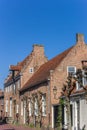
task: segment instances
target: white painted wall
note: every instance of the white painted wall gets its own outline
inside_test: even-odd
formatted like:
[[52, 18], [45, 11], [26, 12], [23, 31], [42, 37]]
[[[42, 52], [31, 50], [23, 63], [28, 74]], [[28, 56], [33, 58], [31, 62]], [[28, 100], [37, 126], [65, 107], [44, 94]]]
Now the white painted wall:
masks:
[[[79, 119], [80, 123], [79, 121], [80, 126], [80, 130], [82, 130], [83, 126], [85, 125], [86, 126], [85, 130], [87, 130], [87, 101], [84, 99], [78, 99], [80, 102], [79, 116]], [[72, 106], [73, 104], [73, 123], [72, 130], [78, 130], [77, 125], [77, 102], [76, 104], [77, 99], [72, 101], [71, 102]]]

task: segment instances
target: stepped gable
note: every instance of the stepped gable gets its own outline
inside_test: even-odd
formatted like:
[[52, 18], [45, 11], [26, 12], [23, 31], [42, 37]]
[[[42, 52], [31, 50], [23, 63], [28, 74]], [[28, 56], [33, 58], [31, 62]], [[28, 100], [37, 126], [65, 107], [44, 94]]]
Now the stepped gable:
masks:
[[[32, 54], [32, 53], [26, 57], [22, 62], [20, 62], [16, 65], [10, 65], [10, 69], [8, 70], [12, 71], [16, 71], [17, 72], [15, 76], [15, 77], [19, 75], [22, 69], [26, 64], [27, 61], [31, 58]], [[13, 75], [9, 74], [7, 79], [6, 82], [8, 82], [12, 80], [12, 76]]]
[[50, 70], [54, 70], [61, 62], [71, 50], [73, 47], [70, 48], [62, 53], [58, 55], [44, 64], [40, 67], [36, 73], [30, 78], [20, 91], [22, 91], [28, 89], [29, 87], [33, 87], [33, 86], [41, 83], [48, 80], [50, 74]]

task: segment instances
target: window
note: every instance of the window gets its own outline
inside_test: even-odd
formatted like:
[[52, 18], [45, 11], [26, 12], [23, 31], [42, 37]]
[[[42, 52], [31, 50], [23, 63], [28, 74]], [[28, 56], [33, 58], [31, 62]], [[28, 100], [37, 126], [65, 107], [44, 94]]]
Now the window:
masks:
[[21, 101], [21, 116], [23, 116], [23, 101]]
[[2, 105], [4, 105], [4, 99], [2, 97], [1, 104]]
[[16, 84], [14, 84], [14, 94], [16, 94]]
[[12, 117], [12, 98], [10, 98], [10, 117]]
[[18, 90], [20, 87], [20, 79], [19, 81], [18, 79], [17, 84]]
[[12, 85], [10, 85], [10, 93], [12, 90]]
[[44, 95], [46, 94], [42, 95], [42, 116], [46, 116], [46, 95]]
[[34, 68], [30, 68], [29, 71], [29, 73], [33, 73], [34, 72]]
[[32, 104], [30, 99], [29, 104], [29, 116], [33, 115], [32, 114]]
[[83, 71], [82, 74], [83, 72], [83, 86], [87, 85], [87, 72]]
[[36, 97], [35, 99], [35, 106], [34, 104], [35, 110], [35, 116], [38, 116], [38, 101]]
[[5, 91], [7, 94], [7, 88], [6, 86]]
[[78, 69], [77, 73], [76, 77], [77, 75], [77, 80], [76, 84], [77, 90], [84, 88], [83, 87], [83, 73], [80, 69], [79, 71]]
[[76, 70], [76, 67], [72, 66], [68, 66], [67, 68], [68, 76], [71, 74], [75, 74]]
[[19, 113], [19, 105], [17, 103], [16, 108], [16, 113]]
[[6, 100], [6, 112], [8, 112], [8, 100]]

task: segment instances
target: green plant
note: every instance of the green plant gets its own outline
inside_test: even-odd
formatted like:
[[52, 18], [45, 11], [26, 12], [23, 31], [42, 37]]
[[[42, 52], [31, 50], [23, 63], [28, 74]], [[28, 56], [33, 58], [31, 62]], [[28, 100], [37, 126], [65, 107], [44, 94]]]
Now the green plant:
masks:
[[64, 105], [64, 99], [61, 98], [59, 103], [58, 110], [58, 118], [57, 116], [58, 129], [62, 127], [62, 109]]
[[30, 123], [29, 126], [30, 128], [34, 128], [34, 124], [32, 123]]

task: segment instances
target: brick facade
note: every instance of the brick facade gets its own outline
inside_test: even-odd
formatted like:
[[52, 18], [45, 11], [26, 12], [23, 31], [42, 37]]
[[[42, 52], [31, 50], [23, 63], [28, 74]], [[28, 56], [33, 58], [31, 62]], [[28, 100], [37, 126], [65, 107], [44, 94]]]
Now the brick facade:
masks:
[[[33, 50], [30, 55], [25, 58], [22, 62], [20, 62], [15, 66], [11, 65], [10, 67], [11, 73], [10, 73], [5, 81], [4, 86], [5, 91], [4, 94], [4, 100], [5, 106], [4, 108], [5, 112], [5, 116], [10, 117], [13, 119], [11, 120], [16, 120], [16, 114], [19, 113], [20, 109], [19, 92], [20, 88], [22, 88], [25, 83], [34, 73], [38, 70], [39, 66], [46, 62], [47, 62], [47, 58], [45, 56], [44, 51], [44, 47], [41, 45], [35, 45], [37, 44], [33, 45]], [[40, 60], [41, 62], [38, 61]], [[11, 113], [10, 111], [11, 108]], [[41, 52], [41, 56], [40, 54]]]
[[[65, 82], [68, 75], [67, 68], [68, 66], [72, 66], [77, 68], [81, 68], [82, 66], [82, 65], [81, 61], [86, 60], [87, 60], [87, 46], [84, 41], [84, 36], [81, 34], [77, 34], [76, 37], [76, 44], [72, 47], [68, 49], [62, 53], [52, 59], [48, 61], [44, 55], [44, 51], [42, 47], [43, 46], [34, 46], [33, 52], [30, 57], [27, 57], [30, 59], [27, 59], [26, 64], [22, 67], [19, 78], [20, 80], [20, 92], [19, 90], [20, 95], [18, 94], [19, 98], [15, 94], [16, 102], [18, 98], [19, 109], [23, 111], [22, 115], [21, 112], [20, 110], [19, 117], [20, 123], [29, 123], [29, 124], [33, 123], [36, 125], [37, 122], [41, 123], [42, 126], [46, 126], [47, 128], [48, 124], [51, 128], [54, 128], [55, 126], [55, 106], [58, 106], [59, 102], [59, 99], [61, 95], [61, 90]], [[40, 122], [37, 120], [38, 116], [34, 116], [34, 111], [33, 113], [30, 117], [29, 114], [29, 101], [33, 98], [35, 102], [35, 97], [39, 98], [39, 102], [42, 101], [42, 97], [45, 93], [46, 97], [46, 115], [44, 116], [40, 115]], [[57, 89], [57, 94], [55, 99], [54, 96], [53, 91], [55, 85]], [[29, 73], [29, 69], [33, 67], [34, 73]], [[21, 103], [23, 103], [23, 108], [21, 108]], [[38, 106], [38, 107], [42, 107], [42, 103]], [[6, 96], [7, 96], [5, 92], [5, 100], [7, 99]], [[10, 98], [11, 97], [10, 92], [8, 98]], [[33, 95], [37, 95], [33, 97]], [[14, 99], [14, 97], [11, 98]], [[39, 112], [39, 108], [38, 109]]]

